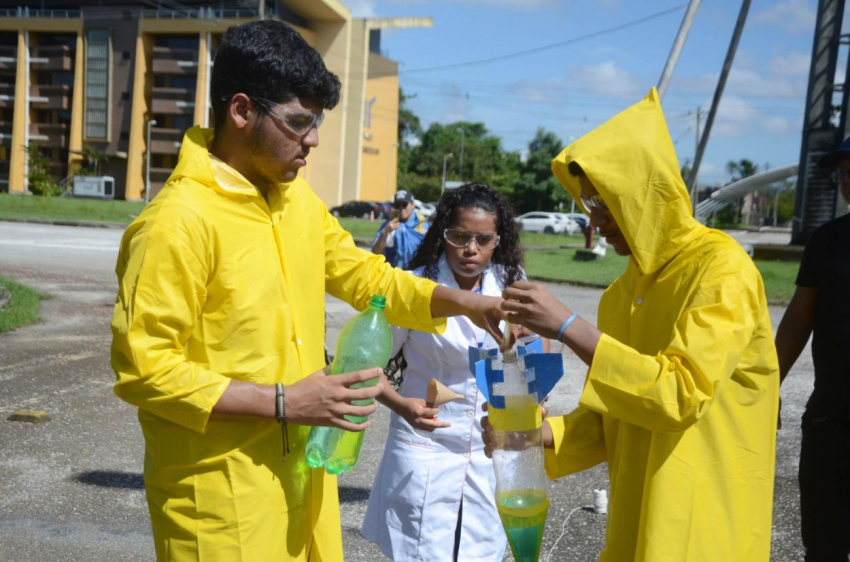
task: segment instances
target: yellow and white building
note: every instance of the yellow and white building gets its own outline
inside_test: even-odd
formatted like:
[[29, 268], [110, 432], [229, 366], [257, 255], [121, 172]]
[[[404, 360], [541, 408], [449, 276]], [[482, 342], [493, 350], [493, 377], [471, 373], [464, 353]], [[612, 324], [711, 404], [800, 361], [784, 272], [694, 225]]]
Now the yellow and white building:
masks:
[[328, 114], [320, 131], [320, 147], [312, 153], [303, 175], [329, 207], [351, 200], [388, 201], [396, 189], [398, 110], [398, 64], [380, 54], [380, 35], [382, 28], [431, 27], [431, 18], [397, 18], [357, 19], [339, 0], [255, 0], [251, 2], [148, 0], [137, 2], [110, 2], [102, 0], [29, 0], [12, 9], [0, 9], [0, 190], [15, 194], [28, 194], [26, 145], [35, 144], [51, 162], [49, 171], [53, 181], [60, 184], [82, 164], [84, 146], [92, 146], [109, 158], [101, 164], [101, 174], [115, 178], [116, 197], [131, 200], [145, 200], [148, 172], [151, 198], [158, 192], [175, 164], [184, 131], [194, 124], [211, 126], [209, 86], [215, 53], [223, 33], [231, 26], [261, 18], [281, 19], [296, 29], [322, 56], [328, 68], [339, 76], [343, 85], [340, 104]]

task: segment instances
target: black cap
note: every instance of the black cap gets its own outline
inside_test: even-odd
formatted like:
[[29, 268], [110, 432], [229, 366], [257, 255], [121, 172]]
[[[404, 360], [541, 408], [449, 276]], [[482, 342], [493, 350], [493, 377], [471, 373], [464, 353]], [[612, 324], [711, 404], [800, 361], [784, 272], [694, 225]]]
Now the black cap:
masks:
[[410, 192], [405, 190], [396, 191], [393, 202], [393, 206], [397, 208], [402, 208], [406, 207], [411, 202], [413, 198]]
[[830, 168], [834, 167], [844, 158], [850, 157], [850, 137], [847, 137], [838, 149], [829, 152], [819, 159], [819, 166]]

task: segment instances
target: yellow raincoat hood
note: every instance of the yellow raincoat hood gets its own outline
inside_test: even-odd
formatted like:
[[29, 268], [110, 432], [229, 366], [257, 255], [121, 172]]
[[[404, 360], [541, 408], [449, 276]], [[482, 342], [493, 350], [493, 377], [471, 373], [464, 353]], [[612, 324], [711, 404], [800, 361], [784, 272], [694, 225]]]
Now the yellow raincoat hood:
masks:
[[552, 171], [576, 202], [580, 202], [580, 181], [567, 170], [571, 161], [579, 164], [611, 210], [627, 241], [639, 269], [643, 275], [655, 271], [672, 258], [695, 234], [701, 227], [692, 215], [690, 198], [682, 178], [674, 147], [667, 128], [657, 92], [654, 87], [645, 99], [627, 109], [565, 148], [552, 162]]

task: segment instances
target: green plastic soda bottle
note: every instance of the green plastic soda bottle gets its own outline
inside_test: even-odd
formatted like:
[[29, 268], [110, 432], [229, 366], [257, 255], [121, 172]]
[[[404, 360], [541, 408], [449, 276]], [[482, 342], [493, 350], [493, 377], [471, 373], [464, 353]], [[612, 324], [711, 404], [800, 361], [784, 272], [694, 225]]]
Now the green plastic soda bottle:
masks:
[[[343, 328], [338, 339], [330, 374], [334, 375], [378, 367], [383, 368], [389, 360], [392, 346], [392, 335], [383, 311], [386, 305], [385, 296], [373, 295], [368, 308], [349, 321]], [[353, 432], [325, 426], [314, 426], [310, 432], [305, 452], [308, 465], [314, 468], [323, 467], [327, 473], [335, 475], [350, 471], [357, 462], [363, 439], [363, 432]], [[352, 389], [376, 385], [380, 377], [351, 386]], [[349, 422], [358, 423], [365, 421], [367, 417], [351, 416], [344, 416]], [[373, 399], [353, 401], [354, 405], [370, 405]]]

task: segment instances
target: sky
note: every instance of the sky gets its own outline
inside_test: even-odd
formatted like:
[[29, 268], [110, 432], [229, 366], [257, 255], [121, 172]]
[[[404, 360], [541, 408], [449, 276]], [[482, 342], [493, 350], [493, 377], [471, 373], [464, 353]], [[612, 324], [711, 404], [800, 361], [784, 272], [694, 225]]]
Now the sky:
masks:
[[[523, 152], [539, 126], [554, 132], [567, 144], [644, 97], [658, 82], [685, 13], [687, 0], [343, 0], [355, 17], [427, 16], [433, 18], [433, 28], [383, 30], [381, 47], [386, 56], [399, 63], [399, 81], [405, 93], [416, 97], [408, 103], [426, 127], [432, 122], [447, 123], [462, 120], [484, 123], [491, 133], [502, 138], [504, 148]], [[753, 0], [700, 170], [700, 184], [725, 183], [730, 177], [725, 165], [731, 160], [749, 159], [765, 169], [799, 162], [803, 117], [818, 0]], [[703, 0], [662, 104], [681, 164], [693, 160], [696, 142], [696, 111], [709, 109], [741, 6], [740, 0]], [[475, 62], [574, 40], [570, 43], [488, 63]], [[838, 81], [843, 81], [844, 62], [839, 61]], [[644, 21], [615, 31], [611, 29], [648, 18]], [[454, 68], [433, 68], [471, 62]]]

